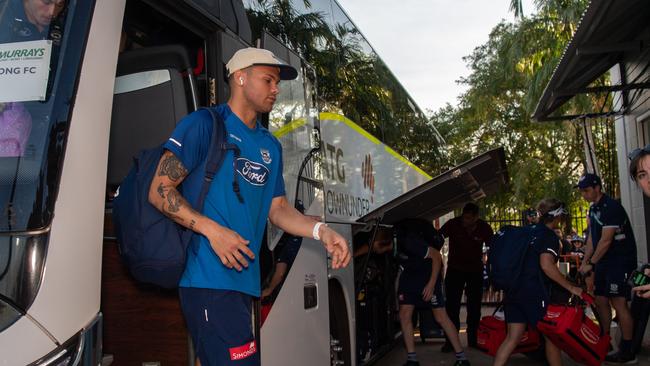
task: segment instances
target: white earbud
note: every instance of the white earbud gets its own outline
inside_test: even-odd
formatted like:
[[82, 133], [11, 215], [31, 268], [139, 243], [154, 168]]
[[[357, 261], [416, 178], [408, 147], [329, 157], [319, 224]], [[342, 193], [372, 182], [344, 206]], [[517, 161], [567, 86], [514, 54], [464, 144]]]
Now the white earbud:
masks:
[[243, 78], [241, 77], [239, 77], [239, 81], [240, 85], [243, 85]]

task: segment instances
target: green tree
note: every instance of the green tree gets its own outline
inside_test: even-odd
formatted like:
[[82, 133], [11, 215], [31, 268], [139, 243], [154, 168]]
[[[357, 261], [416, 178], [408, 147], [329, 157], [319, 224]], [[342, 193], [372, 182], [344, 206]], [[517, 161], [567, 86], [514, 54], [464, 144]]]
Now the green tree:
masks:
[[[545, 196], [554, 196], [566, 202], [581, 205], [573, 185], [583, 170], [584, 157], [580, 124], [571, 122], [533, 123], [530, 118], [543, 91], [575, 30], [587, 1], [552, 0], [535, 2], [538, 12], [530, 17], [524, 17], [520, 1], [513, 1], [511, 6], [517, 17], [516, 22], [502, 22], [493, 29], [486, 43], [478, 47], [464, 59], [470, 68], [469, 76], [460, 80], [468, 89], [461, 97], [457, 106], [448, 105], [432, 114], [430, 119], [446, 141], [444, 164], [450, 166], [463, 161], [484, 151], [501, 146], [505, 147], [512, 191], [488, 199], [488, 206], [523, 207], [531, 205]], [[611, 101], [601, 96], [582, 96], [563, 107], [563, 111], [580, 111], [607, 108]], [[612, 134], [602, 127], [612, 122], [603, 120], [594, 132], [599, 156], [605, 159], [614, 148]], [[609, 166], [606, 174], [616, 174], [616, 169]]]
[[341, 18], [341, 22], [328, 22], [330, 14], [313, 11], [310, 1], [302, 1], [302, 10], [289, 0], [250, 0], [248, 11], [254, 33], [257, 37], [262, 30], [266, 30], [292, 48], [315, 68], [318, 80], [318, 89], [322, 110], [343, 114], [377, 137], [413, 162], [432, 174], [439, 172], [440, 148], [443, 143], [440, 136], [425, 115], [409, 104], [409, 97], [390, 71], [351, 22]]
[[[304, 58], [309, 59], [318, 51], [318, 45], [331, 42], [334, 37], [322, 13], [313, 11], [299, 12], [291, 0], [252, 0], [247, 11], [253, 33], [258, 36], [265, 30], [295, 51]], [[306, 9], [311, 9], [311, 2], [307, 0], [301, 1]]]

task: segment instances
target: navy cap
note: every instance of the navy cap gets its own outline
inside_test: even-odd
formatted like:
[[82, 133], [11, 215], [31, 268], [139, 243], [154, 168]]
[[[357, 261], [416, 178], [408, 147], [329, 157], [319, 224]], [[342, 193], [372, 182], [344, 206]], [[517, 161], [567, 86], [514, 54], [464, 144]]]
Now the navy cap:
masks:
[[602, 182], [600, 177], [597, 175], [590, 173], [585, 173], [579, 180], [578, 184], [573, 187], [575, 188], [584, 189], [589, 187], [593, 187], [597, 185], [598, 185], [602, 186]]
[[570, 240], [572, 242], [576, 241], [583, 242], [584, 244], [585, 239], [582, 237], [576, 234], [577, 235], [573, 235]]

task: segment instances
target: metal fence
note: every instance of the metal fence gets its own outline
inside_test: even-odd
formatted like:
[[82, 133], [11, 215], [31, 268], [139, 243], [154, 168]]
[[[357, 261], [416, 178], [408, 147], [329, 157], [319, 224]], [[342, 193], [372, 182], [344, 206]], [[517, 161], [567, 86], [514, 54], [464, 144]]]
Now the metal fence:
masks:
[[[496, 231], [505, 225], [522, 226], [526, 224], [526, 209], [504, 208], [498, 208], [486, 213], [484, 220]], [[587, 227], [587, 209], [583, 207], [578, 207], [569, 209], [569, 215], [567, 215], [566, 220], [563, 224], [563, 233], [568, 234], [574, 232], [582, 236]]]

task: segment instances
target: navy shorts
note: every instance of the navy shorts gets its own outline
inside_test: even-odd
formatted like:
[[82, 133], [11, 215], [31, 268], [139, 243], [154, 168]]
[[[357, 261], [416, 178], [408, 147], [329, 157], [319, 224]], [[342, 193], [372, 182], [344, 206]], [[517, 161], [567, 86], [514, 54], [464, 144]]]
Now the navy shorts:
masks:
[[509, 303], [504, 303], [504, 311], [506, 323], [521, 323], [528, 324], [536, 328], [537, 323], [543, 318], [546, 312], [546, 309], [541, 302], [511, 302]]
[[629, 301], [631, 298], [631, 287], [627, 281], [631, 272], [624, 269], [619, 266], [603, 264], [597, 264], [596, 266], [594, 278], [594, 294], [597, 296], [601, 296], [609, 298], [622, 297]]
[[422, 297], [422, 291], [424, 286], [419, 287], [414, 289], [414, 287], [402, 282], [403, 278], [400, 278], [400, 285], [398, 291], [398, 299], [400, 305], [414, 305], [417, 309], [428, 308], [444, 308], [446, 303], [441, 277], [439, 275], [434, 286], [433, 296], [429, 302], [425, 302]]
[[253, 336], [251, 318], [252, 296], [237, 291], [191, 288], [180, 287], [179, 292], [182, 310], [193, 342], [196, 354], [203, 366], [239, 365], [248, 366], [260, 366], [260, 359], [257, 344]]

